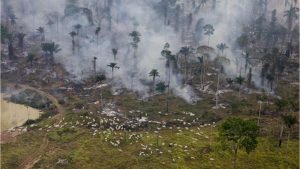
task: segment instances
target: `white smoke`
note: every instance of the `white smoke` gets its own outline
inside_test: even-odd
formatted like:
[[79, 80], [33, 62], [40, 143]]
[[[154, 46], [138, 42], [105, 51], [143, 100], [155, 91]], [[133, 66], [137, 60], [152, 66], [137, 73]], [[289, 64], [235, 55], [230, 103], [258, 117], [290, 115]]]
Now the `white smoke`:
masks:
[[[41, 26], [45, 28], [46, 32], [46, 40], [58, 43], [63, 50], [55, 55], [55, 61], [63, 64], [68, 72], [76, 77], [76, 80], [84, 79], [92, 74], [93, 64], [92, 65], [93, 57], [97, 57], [96, 71], [104, 72], [107, 77], [111, 77], [111, 69], [107, 66], [110, 62], [114, 62], [112, 52], [112, 48], [118, 48], [117, 63], [120, 68], [115, 70], [114, 75], [114, 83], [116, 87], [125, 87], [138, 92], [143, 96], [147, 96], [150, 86], [142, 84], [141, 80], [152, 81], [148, 73], [153, 69], [157, 69], [160, 74], [158, 81], [167, 81], [165, 64], [165, 60], [161, 55], [161, 51], [165, 43], [169, 42], [172, 52], [176, 53], [183, 44], [179, 36], [171, 26], [164, 25], [163, 18], [157, 14], [157, 10], [153, 7], [161, 1], [157, 0], [78, 0], [77, 5], [82, 8], [89, 8], [92, 12], [94, 25], [91, 25], [86, 16], [81, 13], [71, 16], [65, 17], [65, 8], [69, 0], [17, 0], [11, 1], [3, 0], [1, 1], [12, 6], [18, 18], [17, 22], [27, 34], [37, 34], [36, 29]], [[234, 61], [241, 53], [231, 49], [236, 39], [241, 33], [241, 25], [246, 24], [249, 22], [253, 1], [247, 0], [224, 0], [218, 1], [217, 8], [213, 11], [209, 7], [200, 9], [199, 13], [193, 16], [193, 23], [204, 17], [204, 24], [212, 24], [215, 28], [215, 33], [211, 38], [211, 42], [210, 46], [214, 47], [219, 43], [225, 42], [230, 48], [226, 51], [226, 55], [231, 61], [230, 66], [226, 66], [226, 72], [231, 75], [236, 75], [236, 65]], [[172, 74], [170, 86], [175, 94], [190, 102], [195, 95], [191, 87], [187, 86], [182, 86], [180, 75]], [[133, 86], [131, 83], [130, 73], [135, 67], [133, 64], [133, 50], [130, 44], [132, 38], [127, 35], [135, 29], [141, 33], [141, 40], [138, 45], [137, 54], [138, 62], [136, 66], [138, 73], [134, 79]], [[74, 30], [74, 24], [81, 24], [80, 35], [74, 39], [80, 44], [80, 52], [72, 53], [72, 43], [69, 33]], [[191, 0], [176, 2], [185, 8], [184, 9], [188, 14], [191, 6]], [[99, 38], [99, 44], [97, 45], [96, 36], [94, 32], [97, 26], [101, 27]], [[110, 1], [112, 4], [110, 10], [110, 16], [105, 11]], [[52, 26], [46, 25], [50, 18], [54, 23]], [[111, 19], [111, 32], [109, 29], [109, 16]], [[202, 44], [206, 44], [206, 39], [203, 39]]]

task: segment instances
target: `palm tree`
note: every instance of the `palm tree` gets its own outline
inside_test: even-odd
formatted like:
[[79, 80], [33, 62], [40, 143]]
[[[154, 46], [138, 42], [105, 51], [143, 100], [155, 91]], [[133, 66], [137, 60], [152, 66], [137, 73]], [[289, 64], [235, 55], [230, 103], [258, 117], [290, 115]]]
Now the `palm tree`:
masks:
[[234, 80], [230, 78], [227, 78], [226, 81], [230, 87], [233, 83], [234, 81]]
[[167, 114], [169, 110], [169, 98], [170, 90], [170, 86], [171, 78], [170, 80], [171, 74], [171, 61], [174, 61], [175, 59], [175, 55], [172, 55], [171, 51], [169, 49], [170, 46], [169, 43], [165, 43], [164, 48], [161, 52], [161, 54], [166, 60], [166, 66], [168, 69], [168, 75], [167, 73], [168, 81], [168, 85], [167, 83], [168, 90], [167, 95], [166, 108]]
[[161, 55], [166, 58], [170, 55], [171, 55], [171, 51], [169, 49], [170, 46], [169, 43], [165, 43], [163, 50], [161, 51]]
[[7, 16], [9, 17], [11, 26], [14, 27], [16, 24], [16, 20], [18, 19], [14, 13], [11, 13]]
[[199, 57], [198, 55], [197, 60], [199, 64], [200, 70], [201, 72], [202, 68], [204, 60], [203, 56]]
[[[140, 42], [140, 38], [141, 34], [137, 31], [134, 31], [130, 33], [129, 36], [132, 37], [133, 42], [132, 40], [131, 44], [132, 46], [135, 50], [136, 51], [138, 47], [138, 43]], [[134, 57], [136, 57], [135, 55]]]
[[202, 55], [201, 57], [197, 57], [199, 65], [200, 79], [201, 88], [203, 88], [204, 84], [204, 58]]
[[[77, 24], [73, 26], [76, 31], [77, 36], [79, 36], [79, 32], [82, 27], [82, 25], [81, 24]], [[77, 38], [77, 48], [79, 54], [80, 49], [79, 38]]]
[[165, 63], [166, 67], [169, 69], [169, 73], [171, 69], [171, 66], [174, 66], [175, 69], [177, 66], [177, 60], [175, 55], [172, 55], [172, 53], [169, 49], [170, 46], [169, 43], [165, 43], [163, 50], [162, 49], [161, 54], [164, 58], [165, 60], [166, 58], [166, 65]]
[[291, 6], [289, 10], [284, 11], [284, 17], [286, 17], [286, 21], [289, 33], [290, 36], [291, 34], [292, 29], [293, 27], [293, 23], [295, 19], [296, 21], [299, 17], [298, 15], [299, 9], [300, 8], [296, 7]]
[[261, 82], [262, 87], [265, 83], [265, 79], [270, 66], [270, 64], [268, 63], [264, 63], [261, 69], [261, 75], [260, 73], [261, 81]]
[[273, 88], [274, 76], [271, 74], [267, 74], [266, 79], [267, 79], [270, 86], [270, 89], [272, 92]]
[[97, 57], [93, 57], [93, 67], [94, 73], [96, 76], [96, 63]]
[[121, 68], [117, 66], [117, 63], [112, 63], [114, 62], [110, 63], [109, 65], [106, 65], [111, 68], [112, 72], [112, 80], [113, 78], [114, 69], [117, 69]]
[[223, 56], [225, 55], [223, 54], [224, 50], [226, 50], [228, 47], [225, 43], [221, 43], [217, 45], [217, 48], [221, 51], [222, 55]]
[[77, 33], [76, 31], [77, 35], [79, 35], [79, 31], [82, 27], [82, 25], [81, 24], [77, 24], [73, 26], [74, 28], [75, 30], [76, 28]]
[[53, 59], [55, 53], [57, 53], [62, 50], [59, 47], [59, 45], [54, 43], [55, 42], [51, 42], [49, 43], [42, 43], [41, 46], [42, 50], [45, 52], [47, 61], [49, 61], [48, 55], [50, 58], [50, 64], [54, 63], [53, 62], [54, 57]]
[[[166, 82], [160, 82], [156, 84], [156, 89], [155, 87], [156, 91], [157, 91], [161, 93], [164, 93], [166, 89], [166, 88], [169, 86], [164, 83]], [[166, 100], [166, 104], [167, 114], [168, 112], [168, 108], [169, 110], [168, 105], [168, 95]]]
[[157, 69], [152, 69], [149, 74], [149, 76], [152, 76], [153, 78], [153, 86], [155, 86], [155, 81], [156, 77], [159, 77], [159, 71], [158, 73]]
[[45, 41], [45, 31], [43, 27], [39, 27], [37, 30], [41, 37], [41, 40], [42, 42]]
[[215, 30], [213, 26], [209, 24], [208, 24], [203, 27], [203, 28], [205, 32], [205, 33], [203, 34], [208, 36], [208, 45], [209, 47], [210, 36], [213, 35], [213, 34]]
[[27, 62], [30, 62], [30, 65], [33, 66], [33, 62], [35, 59], [35, 55], [31, 53], [29, 53], [27, 57]]
[[13, 60], [13, 58], [14, 60], [16, 56], [15, 56], [14, 52], [14, 48], [13, 44], [15, 37], [16, 36], [12, 33], [8, 33], [7, 35], [7, 39], [8, 43], [7, 42], [8, 46], [8, 53], [9, 59]]
[[68, 34], [71, 36], [72, 40], [72, 51], [74, 55], [75, 49], [75, 39], [74, 39], [76, 35], [77, 35], [75, 31], [73, 31]]
[[239, 77], [236, 77], [235, 81], [239, 86], [239, 98], [240, 96], [241, 87], [244, 82], [244, 78], [241, 76], [237, 76]]
[[95, 34], [97, 38], [97, 46], [98, 44], [99, 38], [99, 34], [101, 30], [101, 27], [98, 26], [95, 31]]
[[19, 43], [18, 41], [18, 45], [23, 51], [24, 43], [24, 39], [26, 35], [27, 34], [22, 33], [18, 33], [17, 36]]
[[186, 47], [182, 47], [179, 52], [181, 54], [184, 56], [185, 70], [185, 75], [186, 79], [188, 75], [188, 68], [189, 70], [188, 62], [188, 58], [190, 54], [191, 54], [193, 49], [191, 47], [185, 46]]
[[114, 61], [116, 61], [116, 56], [118, 52], [118, 49], [117, 48], [113, 48], [112, 51], [114, 57]]
[[252, 79], [252, 69], [250, 66], [249, 71], [247, 75], [247, 83], [248, 87], [251, 87]]
[[130, 43], [134, 50], [133, 57], [133, 63], [134, 61], [133, 65], [134, 67], [131, 77], [131, 84], [132, 82], [131, 86], [133, 86], [133, 80], [135, 76], [137, 68], [136, 66], [137, 64], [137, 55], [138, 43], [140, 42], [140, 38], [141, 34], [137, 31], [131, 31], [133, 32], [129, 33], [129, 36], [132, 37], [132, 42]]

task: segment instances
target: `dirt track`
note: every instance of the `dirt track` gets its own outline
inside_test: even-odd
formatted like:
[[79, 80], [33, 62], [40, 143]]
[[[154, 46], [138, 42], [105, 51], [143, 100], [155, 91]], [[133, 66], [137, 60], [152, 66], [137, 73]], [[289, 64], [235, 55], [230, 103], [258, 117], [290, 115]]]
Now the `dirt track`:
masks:
[[[18, 90], [22, 91], [27, 89], [35, 91], [40, 94], [40, 95], [48, 98], [55, 106], [57, 110], [58, 114], [51, 118], [60, 120], [64, 116], [65, 112], [65, 109], [59, 104], [57, 99], [52, 95], [46, 92], [36, 88], [23, 84], [9, 84], [9, 86], [13, 88], [17, 87], [17, 91]], [[47, 136], [46, 134], [43, 138], [43, 142], [39, 149], [34, 153], [28, 156], [21, 164], [19, 168], [22, 169], [29, 169], [33, 167], [40, 159], [45, 152], [48, 145], [48, 141]], [[5, 131], [1, 133], [1, 144], [10, 142], [14, 142], [16, 139], [17, 135], [21, 134], [22, 133], [17, 131], [13, 132]]]

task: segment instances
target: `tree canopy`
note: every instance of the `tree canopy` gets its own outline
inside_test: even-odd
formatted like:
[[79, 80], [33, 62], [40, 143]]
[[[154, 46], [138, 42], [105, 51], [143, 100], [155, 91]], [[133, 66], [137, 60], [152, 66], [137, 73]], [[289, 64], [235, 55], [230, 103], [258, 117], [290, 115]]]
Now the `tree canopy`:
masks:
[[226, 144], [227, 143], [233, 144], [236, 147], [245, 149], [247, 153], [249, 153], [255, 149], [257, 144], [257, 142], [256, 138], [258, 137], [259, 133], [259, 128], [254, 121], [246, 120], [244, 120], [240, 118], [228, 118], [225, 122], [221, 124], [221, 125], [218, 129], [221, 142]]

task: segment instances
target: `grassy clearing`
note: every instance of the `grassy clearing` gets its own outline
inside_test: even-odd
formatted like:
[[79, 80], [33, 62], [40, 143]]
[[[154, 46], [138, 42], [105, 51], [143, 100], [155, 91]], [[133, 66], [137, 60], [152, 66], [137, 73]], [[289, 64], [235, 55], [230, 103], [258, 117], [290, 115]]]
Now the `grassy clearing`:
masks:
[[34, 131], [30, 131], [17, 138], [19, 139], [15, 142], [11, 143], [7, 143], [3, 145], [1, 145], [1, 168], [4, 169], [9, 169], [18, 168], [19, 165], [30, 155], [35, 153], [39, 148], [42, 143], [42, 139], [44, 134], [43, 132]]
[[[49, 141], [47, 148], [34, 168], [113, 168], [153, 169], [162, 168], [199, 169], [222, 168], [232, 168], [232, 159], [229, 151], [223, 151], [217, 140], [217, 130], [213, 129], [213, 139], [211, 139], [210, 127], [202, 127], [199, 131], [195, 125], [187, 130], [183, 127], [174, 129], [164, 128], [156, 135], [157, 126], [152, 126], [152, 131], [122, 132], [122, 131], [106, 133], [100, 130], [93, 136], [94, 130], [87, 126], [70, 128], [76, 121], [80, 121], [80, 116], [87, 116], [98, 120], [99, 115], [94, 112], [101, 110], [101, 105], [92, 103], [100, 100], [101, 93], [105, 102], [114, 102], [125, 116], [130, 118], [139, 117], [139, 113], [128, 114], [130, 110], [141, 110], [144, 117], [146, 112], [150, 120], [169, 121], [173, 119], [183, 119], [186, 123], [198, 118], [200, 123], [207, 123], [220, 120], [229, 116], [236, 116], [256, 120], [258, 108], [256, 94], [247, 95], [243, 93], [239, 99], [237, 92], [227, 93], [220, 96], [220, 103], [226, 103], [230, 106], [225, 109], [213, 110], [214, 102], [214, 95], [202, 95], [203, 100], [194, 105], [190, 105], [179, 98], [170, 96], [170, 111], [166, 116], [166, 95], [157, 95], [146, 101], [138, 100], [134, 93], [126, 92], [119, 96], [112, 96], [110, 87], [105, 87], [97, 90], [78, 92], [73, 91], [57, 97], [67, 98], [63, 106], [68, 111], [65, 115], [63, 123], [70, 123], [61, 128], [54, 128], [48, 129], [49, 125], [53, 126], [57, 121], [46, 118], [39, 122], [35, 128], [19, 136], [17, 142], [1, 145], [1, 168], [18, 168], [27, 157], [37, 152], [42, 143], [45, 136]], [[249, 154], [239, 151], [237, 167], [245, 169], [261, 168], [272, 169], [276, 168], [285, 169], [294, 169], [299, 168], [299, 156], [298, 131], [294, 128], [292, 134], [293, 138], [289, 143], [289, 148], [286, 158], [286, 140], [280, 149], [277, 144], [277, 139], [280, 129], [280, 118], [276, 115], [263, 113], [261, 121], [262, 127], [258, 146], [254, 152]], [[278, 89], [280, 96], [286, 98], [292, 96], [298, 100], [298, 90], [294, 87], [287, 87], [288, 84], [281, 84]], [[56, 165], [57, 159], [67, 159], [70, 163], [64, 167]], [[274, 111], [274, 105], [263, 105], [263, 110]], [[59, 86], [61, 82], [57, 81], [56, 83], [52, 82], [50, 87]], [[182, 113], [189, 112], [196, 114], [193, 117]], [[114, 143], [120, 141], [119, 147], [113, 146], [110, 142]], [[146, 155], [139, 155], [142, 151]], [[283, 135], [286, 139], [286, 130]], [[72, 111], [75, 107], [78, 111]], [[270, 97], [270, 101], [275, 98]], [[40, 132], [39, 128], [44, 128]]]
[[[33, 168], [53, 168], [58, 159], [68, 159], [69, 164], [63, 168], [196, 168], [232, 168], [230, 152], [222, 150], [217, 140], [217, 136], [216, 127], [212, 130], [213, 138], [209, 147], [211, 127], [204, 127], [202, 128], [192, 128], [188, 130], [184, 129], [180, 132], [176, 129], [164, 129], [157, 134], [152, 132], [128, 132], [126, 141], [124, 138], [125, 132], [118, 132], [107, 134], [102, 133], [92, 136], [92, 130], [83, 128], [76, 128], [71, 130], [66, 128], [53, 130], [48, 133], [49, 144], [45, 153], [40, 160]], [[257, 168], [271, 168], [269, 169], [280, 168], [284, 169], [291, 168], [298, 168], [298, 154], [299, 146], [297, 140], [290, 140], [286, 159], [286, 142], [284, 142], [283, 147], [279, 148], [275, 139], [268, 137], [260, 137], [257, 149], [249, 155], [242, 151], [239, 152], [238, 163], [238, 168], [250, 169]], [[2, 145], [2, 157], [1, 166], [4, 168], [16, 168], [24, 158], [37, 151], [42, 141], [43, 136], [42, 132], [34, 131], [21, 135], [16, 143], [11, 143]], [[109, 143], [120, 139], [120, 145], [116, 147]], [[142, 135], [141, 139], [133, 136], [128, 137], [133, 134]], [[142, 152], [147, 155], [139, 155]], [[157, 135], [159, 140], [157, 145]]]

